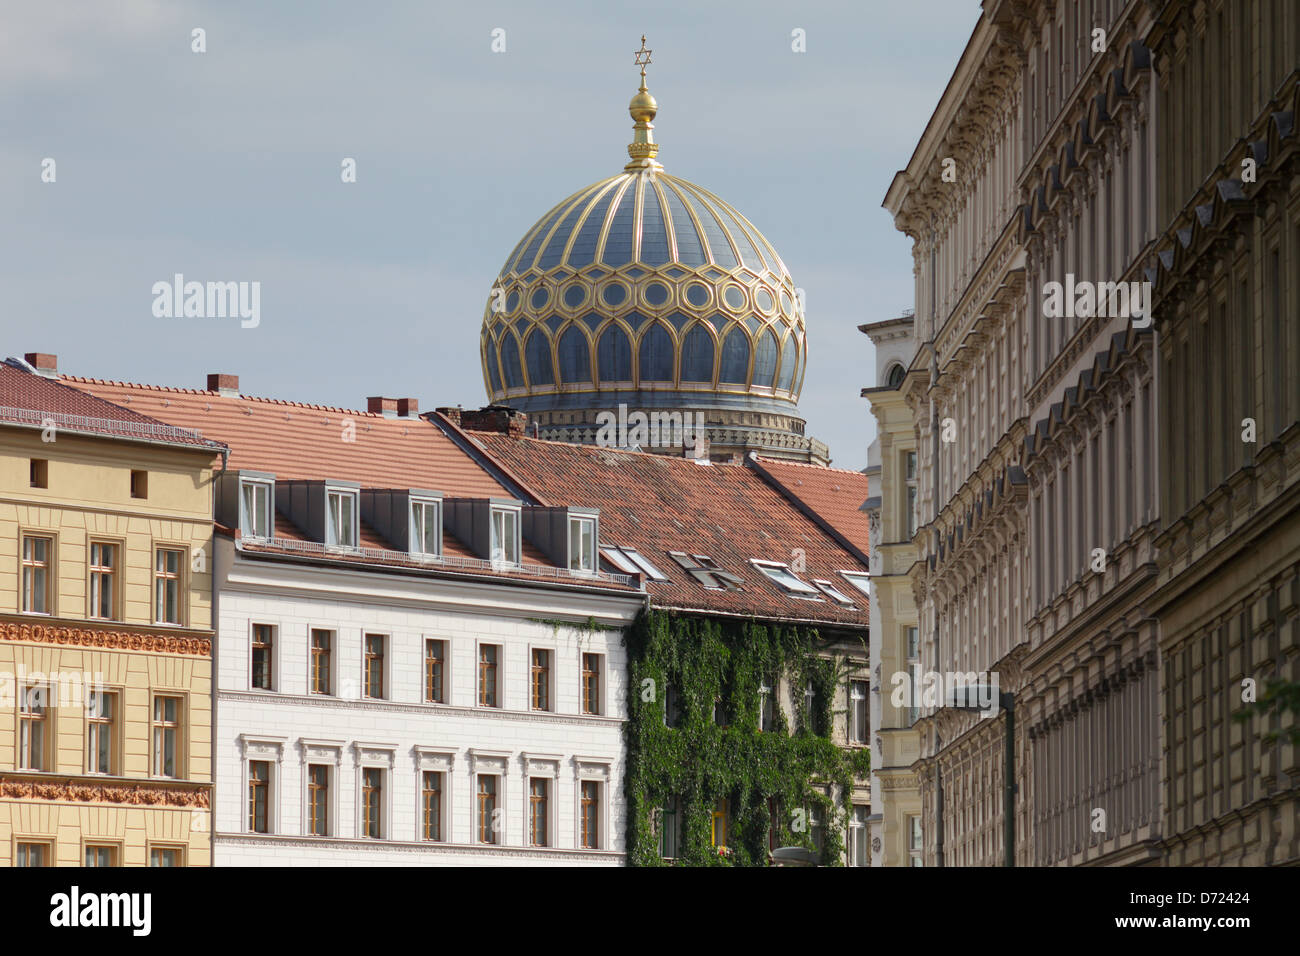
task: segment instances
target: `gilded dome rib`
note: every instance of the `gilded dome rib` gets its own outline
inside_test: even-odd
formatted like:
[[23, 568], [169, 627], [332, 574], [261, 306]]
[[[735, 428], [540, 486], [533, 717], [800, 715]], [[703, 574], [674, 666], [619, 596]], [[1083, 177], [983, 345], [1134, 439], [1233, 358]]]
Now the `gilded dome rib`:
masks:
[[[626, 180], [618, 189], [606, 212], [599, 236], [594, 261], [610, 265], [607, 259], [609, 234], [614, 221], [620, 210], [628, 189], [635, 183], [636, 174], [625, 174], [622, 178]], [[636, 261], [630, 257], [628, 261]]]
[[647, 178], [647, 188], [653, 188], [665, 232], [669, 261], [680, 262], [676, 240], [676, 231], [669, 206], [663, 190], [656, 177], [651, 176]]
[[[707, 213], [717, 230], [731, 257], [734, 261], [729, 265], [719, 259], [718, 252], [711, 237], [709, 237], [711, 260], [718, 267], [729, 270], [741, 266], [742, 260], [739, 251], [723, 220], [709, 204], [704, 190], [683, 180], [677, 180], [682, 189], [694, 196], [700, 207]], [[710, 231], [701, 214], [700, 221], [706, 235]]]

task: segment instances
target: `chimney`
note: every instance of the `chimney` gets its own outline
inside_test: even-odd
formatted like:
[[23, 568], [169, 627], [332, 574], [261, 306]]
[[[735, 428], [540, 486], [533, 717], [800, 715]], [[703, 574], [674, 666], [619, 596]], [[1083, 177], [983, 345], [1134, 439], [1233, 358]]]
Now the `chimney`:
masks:
[[36, 369], [38, 373], [48, 377], [57, 377], [57, 355], [53, 354], [32, 352], [24, 354], [24, 360]]
[[508, 406], [492, 405], [478, 410], [465, 410], [460, 413], [462, 428], [468, 430], [501, 433], [514, 437], [521, 437], [525, 435], [527, 426], [527, 415]]
[[207, 390], [218, 392], [221, 396], [230, 397], [239, 397], [239, 377], [235, 375], [216, 373], [209, 373], [207, 377]]
[[397, 399], [397, 413], [399, 417], [410, 418], [418, 417], [419, 408], [417, 399], [408, 397]]
[[398, 400], [391, 398], [375, 396], [367, 398], [367, 410], [371, 413], [381, 413], [386, 418], [396, 418], [398, 413]]
[[457, 427], [461, 427], [461, 407], [454, 408], [450, 407], [439, 407], [434, 409]]

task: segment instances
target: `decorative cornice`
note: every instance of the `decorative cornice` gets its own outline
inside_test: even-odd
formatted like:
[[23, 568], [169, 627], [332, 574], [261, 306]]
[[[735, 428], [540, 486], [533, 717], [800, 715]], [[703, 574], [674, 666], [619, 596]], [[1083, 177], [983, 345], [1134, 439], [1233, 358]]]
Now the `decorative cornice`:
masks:
[[180, 654], [211, 658], [212, 640], [206, 637], [191, 637], [169, 634], [108, 630], [82, 626], [68, 626], [0, 620], [0, 640], [92, 647], [117, 650]]
[[179, 785], [156, 781], [135, 784], [129, 783], [92, 782], [83, 778], [43, 780], [34, 777], [3, 774], [0, 778], [0, 799], [58, 801], [84, 803], [107, 803], [124, 805], [205, 808], [210, 807], [210, 786]]
[[625, 860], [624, 852], [609, 850], [569, 850], [554, 848], [436, 842], [414, 842], [391, 840], [296, 836], [237, 833], [216, 833], [213, 846], [233, 846], [275, 848], [323, 849], [332, 852], [350, 851], [391, 852], [437, 856], [458, 853], [470, 853], [477, 856], [506, 860], [543, 859], [556, 862], [578, 862], [619, 864]]

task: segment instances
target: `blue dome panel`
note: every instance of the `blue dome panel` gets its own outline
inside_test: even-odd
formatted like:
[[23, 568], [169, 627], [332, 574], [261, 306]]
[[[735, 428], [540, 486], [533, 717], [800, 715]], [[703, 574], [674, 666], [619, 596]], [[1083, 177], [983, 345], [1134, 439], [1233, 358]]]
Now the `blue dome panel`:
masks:
[[631, 346], [627, 334], [616, 324], [606, 329], [599, 340], [597, 349], [598, 355], [598, 374], [602, 382], [630, 382], [632, 378]]
[[554, 373], [550, 349], [550, 339], [539, 329], [535, 329], [528, 337], [525, 347], [529, 381], [531, 386], [554, 385]]
[[733, 328], [727, 335], [723, 342], [719, 380], [722, 383], [743, 385], [747, 382], [750, 347], [749, 340], [741, 328]]
[[513, 333], [506, 333], [501, 348], [501, 362], [507, 388], [515, 388], [522, 387], [524, 383], [520, 360], [518, 341]]
[[714, 339], [704, 327], [696, 325], [688, 332], [683, 341], [681, 365], [681, 382], [713, 382]]
[[561, 336], [557, 351], [557, 355], [559, 362], [561, 382], [566, 384], [591, 383], [590, 351], [587, 337], [578, 327], [570, 326]]
[[709, 263], [695, 225], [675, 188], [668, 184], [664, 190], [670, 212], [677, 245], [678, 261], [689, 266], [703, 266]]
[[584, 220], [567, 259], [569, 265], [576, 268], [591, 264], [594, 260], [595, 253], [600, 231], [610, 204], [616, 192], [616, 184], [612, 184], [595, 204]]
[[601, 260], [604, 264], [615, 267], [625, 265], [632, 261], [635, 220], [635, 188], [628, 188], [624, 190], [612, 217]]
[[671, 382], [673, 378], [674, 350], [672, 339], [665, 327], [655, 324], [641, 339], [639, 345], [639, 372], [641, 382]]
[[644, 201], [642, 235], [642, 242], [639, 261], [651, 266], [659, 266], [671, 261], [667, 232], [657, 190], [647, 184], [644, 190]]
[[761, 334], [756, 349], [752, 384], [758, 386], [771, 387], [775, 376], [778, 352], [778, 344], [774, 334], [769, 330]]
[[778, 382], [778, 387], [785, 390], [791, 390], [797, 365], [797, 355], [794, 336], [788, 335], [782, 348], [780, 376]]

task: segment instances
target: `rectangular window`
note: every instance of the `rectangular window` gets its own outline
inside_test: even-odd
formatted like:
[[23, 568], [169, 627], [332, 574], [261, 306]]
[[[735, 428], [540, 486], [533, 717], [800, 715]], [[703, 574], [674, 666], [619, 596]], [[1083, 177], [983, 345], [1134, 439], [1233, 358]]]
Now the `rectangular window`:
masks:
[[599, 816], [600, 812], [600, 782], [585, 780], [581, 782], [580, 795], [580, 847], [590, 849], [600, 848]]
[[117, 545], [100, 542], [92, 542], [90, 548], [90, 618], [116, 619], [116, 595]]
[[426, 701], [434, 703], [446, 703], [445, 684], [446, 650], [446, 642], [442, 640], [426, 640], [425, 673]]
[[515, 509], [493, 508], [491, 512], [491, 531], [490, 554], [493, 561], [511, 564], [519, 564], [519, 515]]
[[437, 500], [415, 499], [411, 501], [410, 530], [410, 552], [430, 556], [439, 556], [441, 552], [441, 505]]
[[86, 844], [84, 854], [84, 866], [89, 867], [117, 867], [117, 846]]
[[596, 523], [594, 518], [571, 517], [569, 521], [569, 566], [571, 570], [591, 572], [596, 569]]
[[54, 543], [50, 537], [24, 535], [22, 541], [22, 611], [30, 613], [47, 614], [51, 613], [50, 589], [50, 561]]
[[477, 838], [480, 843], [493, 844], [497, 842], [496, 836], [497, 778], [493, 775], [482, 774], [478, 776], [477, 797]]
[[531, 670], [531, 705], [533, 709], [544, 711], [550, 710], [550, 703], [551, 651], [544, 649], [534, 649], [530, 652], [532, 657]]
[[919, 628], [915, 626], [905, 627], [906, 659], [906, 664], [910, 679], [911, 695], [911, 702], [908, 708], [908, 726], [914, 724], [918, 718], [920, 697], [918, 684], [921, 678], [920, 666], [919, 635]]
[[362, 791], [361, 798], [362, 822], [362, 837], [382, 840], [382, 808], [384, 772], [381, 768], [362, 768]]
[[759, 731], [767, 732], [775, 729], [775, 704], [773, 696], [774, 679], [769, 675], [761, 679], [759, 689]]
[[670, 797], [658, 812], [658, 823], [660, 847], [660, 857], [666, 859], [674, 859], [679, 855], [680, 839], [680, 826], [679, 801], [677, 797]]
[[115, 721], [117, 713], [117, 695], [113, 693], [92, 691], [87, 694], [87, 772], [91, 774], [113, 774], [117, 772], [115, 754]]
[[384, 698], [384, 673], [386, 636], [378, 634], [364, 634], [364, 695], [369, 698], [380, 699]]
[[30, 487], [43, 489], [48, 488], [48, 459], [43, 459], [34, 458], [30, 459], [29, 472], [29, 483]]
[[38, 685], [30, 685], [24, 688], [20, 703], [19, 758], [19, 769], [32, 770], [44, 770], [49, 769], [47, 765], [47, 710], [48, 688]]
[[816, 689], [812, 680], [808, 680], [805, 684], [803, 692], [803, 709], [802, 718], [803, 726], [815, 733], [819, 733], [818, 722], [818, 713]]
[[809, 834], [814, 849], [819, 855], [823, 851], [825, 844], [825, 818], [820, 814], [818, 806], [814, 804], [806, 807], [806, 816]]
[[353, 548], [357, 547], [356, 501], [357, 497], [355, 493], [346, 491], [327, 491], [327, 500], [326, 545]]
[[157, 696], [153, 702], [153, 776], [176, 778], [180, 776], [178, 751], [181, 709], [181, 698], [167, 696]]
[[483, 644], [479, 647], [478, 682], [478, 700], [479, 706], [490, 707], [499, 707], [499, 676], [498, 669], [501, 649], [499, 645]]
[[443, 774], [439, 772], [425, 771], [423, 775], [422, 790], [422, 829], [423, 839], [427, 841], [442, 842], [442, 818]]
[[908, 842], [909, 866], [923, 866], [922, 853], [923, 846], [921, 817], [917, 815], [909, 815], [906, 819], [906, 827]]
[[719, 799], [715, 804], [711, 813], [711, 844], [715, 847], [727, 847], [728, 823], [727, 803], [725, 799]]
[[855, 744], [866, 745], [869, 741], [869, 722], [867, 682], [863, 681], [850, 681], [850, 741]]
[[311, 658], [310, 693], [327, 695], [331, 694], [331, 656], [333, 631], [320, 629], [311, 629]]
[[138, 499], [146, 499], [148, 495], [148, 475], [147, 471], [139, 470], [132, 470], [130, 473], [130, 497]]
[[529, 807], [530, 833], [531, 846], [548, 846], [548, 828], [547, 830], [549, 782], [546, 778], [530, 778]]
[[869, 866], [867, 832], [867, 819], [869, 812], [869, 808], [861, 805], [855, 805], [852, 809], [852, 815], [849, 823], [848, 862], [850, 866], [859, 867]]
[[180, 847], [161, 847], [155, 846], [150, 848], [149, 867], [181, 867], [182, 851]]
[[680, 722], [681, 712], [680, 696], [674, 684], [666, 684], [664, 691], [664, 723], [667, 728], [676, 728]]
[[582, 657], [582, 713], [590, 715], [599, 715], [603, 713], [602, 702], [602, 673], [603, 655], [584, 653]]
[[271, 512], [272, 485], [267, 482], [245, 480], [240, 483], [241, 535], [245, 537], [268, 538], [273, 536], [273, 528]]
[[915, 535], [918, 526], [917, 513], [918, 490], [917, 479], [917, 453], [913, 451], [905, 452], [905, 486], [906, 490], [904, 504], [905, 511], [904, 515], [907, 540], [911, 540]]
[[250, 761], [248, 775], [248, 824], [249, 832], [258, 833], [269, 833], [270, 785], [271, 766], [269, 761]]
[[252, 629], [251, 660], [251, 685], [254, 689], [273, 690], [273, 664], [274, 626], [265, 624], [253, 624]]
[[325, 836], [329, 834], [329, 782], [330, 768], [326, 765], [308, 765], [307, 772], [308, 835]]
[[52, 865], [53, 854], [49, 843], [19, 842], [16, 847], [15, 867], [43, 867]]
[[155, 561], [154, 586], [155, 596], [155, 622], [161, 624], [179, 625], [183, 623], [181, 605], [181, 576], [183, 564], [183, 553], [178, 549], [160, 548], [156, 550]]

